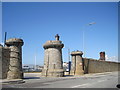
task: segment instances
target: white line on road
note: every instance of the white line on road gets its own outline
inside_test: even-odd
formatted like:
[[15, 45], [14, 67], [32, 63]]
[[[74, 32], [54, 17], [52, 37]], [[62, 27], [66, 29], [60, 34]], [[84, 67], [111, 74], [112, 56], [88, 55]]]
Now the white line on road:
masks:
[[91, 85], [88, 83], [84, 84], [71, 87], [72, 88], [76, 88], [82, 86]]
[[[75, 86], [71, 87], [72, 88], [76, 88], [82, 86], [80, 87], [86, 86], [93, 85], [91, 84], [96, 84], [96, 82], [94, 83], [88, 83]], [[98, 80], [100, 81], [96, 81], [99, 82], [103, 82], [107, 80]]]
[[101, 81], [97, 81], [100, 82], [107, 81], [105, 80], [99, 80]]

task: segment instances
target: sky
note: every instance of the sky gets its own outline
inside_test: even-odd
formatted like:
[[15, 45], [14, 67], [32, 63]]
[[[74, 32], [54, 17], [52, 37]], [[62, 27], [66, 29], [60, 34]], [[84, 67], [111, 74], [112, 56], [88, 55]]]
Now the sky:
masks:
[[[2, 5], [2, 44], [4, 40], [4, 32], [7, 32], [7, 39], [12, 38], [21, 38], [24, 40], [24, 44], [22, 48], [23, 55], [23, 64], [34, 64], [35, 62], [35, 55], [36, 57], [36, 61], [38, 65], [43, 65], [44, 61], [44, 50], [43, 45], [46, 41], [51, 40], [55, 40], [55, 35], [59, 33], [60, 39], [64, 44], [64, 48], [62, 49], [63, 61], [66, 62], [68, 61], [68, 49], [69, 47], [70, 51], [74, 51], [79, 50], [84, 52], [85, 50], [85, 57], [89, 58], [98, 59], [99, 59], [99, 54], [101, 51], [105, 51], [107, 57], [111, 62], [110, 58], [112, 57], [117, 59], [118, 55], [118, 3], [116, 2], [17, 2], [3, 2]], [[84, 33], [84, 45], [85, 49], [83, 49], [83, 31]], [[94, 22], [97, 24], [90, 25], [88, 24], [92, 22]], [[113, 60], [111, 61], [117, 61], [115, 60], [111, 59]]]

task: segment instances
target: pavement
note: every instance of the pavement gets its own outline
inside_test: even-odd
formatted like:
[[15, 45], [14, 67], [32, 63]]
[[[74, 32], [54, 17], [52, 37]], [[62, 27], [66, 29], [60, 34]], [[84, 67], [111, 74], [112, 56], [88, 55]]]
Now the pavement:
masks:
[[10, 80], [4, 79], [6, 80], [0, 80], [0, 83], [3, 84], [17, 84], [24, 83], [26, 82], [22, 79], [14, 79]]
[[73, 76], [57, 77], [41, 77], [41, 74], [39, 73], [25, 73], [24, 76], [25, 78], [22, 80], [18, 80], [14, 81], [14, 79], [12, 83], [6, 83], [4, 82], [9, 82], [12, 80], [3, 80], [2, 87], [3, 88], [116, 88], [116, 86], [118, 83], [118, 79], [120, 76], [118, 76], [118, 72], [107, 72], [103, 73], [89, 74], [87, 74], [80, 76]]

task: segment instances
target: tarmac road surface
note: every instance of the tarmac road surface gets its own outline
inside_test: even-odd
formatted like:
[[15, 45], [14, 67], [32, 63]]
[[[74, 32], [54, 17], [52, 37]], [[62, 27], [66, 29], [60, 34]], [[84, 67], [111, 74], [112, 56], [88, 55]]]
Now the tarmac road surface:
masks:
[[116, 88], [116, 86], [118, 83], [118, 77], [119, 77], [118, 74], [118, 72], [107, 72], [105, 73], [89, 74], [88, 74], [81, 76], [74, 76], [58, 77], [59, 78], [55, 77], [51, 77], [53, 78], [47, 77], [40, 77], [40, 73], [25, 73], [25, 80], [24, 78], [25, 83], [21, 83], [17, 84], [13, 83], [9, 84], [4, 83], [2, 84], [3, 88]]

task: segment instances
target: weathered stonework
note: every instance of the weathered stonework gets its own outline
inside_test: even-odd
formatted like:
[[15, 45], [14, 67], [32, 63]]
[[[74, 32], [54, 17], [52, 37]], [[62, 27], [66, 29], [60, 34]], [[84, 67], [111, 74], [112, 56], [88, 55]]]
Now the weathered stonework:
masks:
[[9, 48], [5, 47], [4, 48], [1, 44], [0, 46], [0, 79], [6, 79], [7, 78], [7, 74], [9, 66], [10, 58], [10, 52]]
[[0, 79], [2, 79], [2, 59], [3, 61], [2, 56], [2, 48], [3, 48], [1, 44], [0, 45]]
[[82, 55], [83, 53], [79, 51], [75, 51], [71, 53], [72, 57], [72, 64], [70, 74], [73, 75], [79, 75], [91, 73], [97, 73], [108, 72], [119, 71], [120, 62], [105, 61], [105, 54], [106, 53], [102, 52], [101, 59], [99, 60], [97, 60], [89, 58], [82, 58]]
[[84, 74], [83, 65], [82, 57], [83, 53], [80, 51], [74, 51], [71, 53], [72, 59], [72, 64], [70, 74], [73, 75], [83, 75]]
[[22, 65], [22, 50], [23, 40], [21, 39], [14, 38], [12, 39], [6, 40], [6, 45], [10, 50], [10, 58], [9, 69], [7, 73], [7, 79], [22, 79], [23, 78]]
[[93, 59], [87, 58], [83, 58], [84, 62], [84, 70], [85, 74], [88, 73], [97, 73], [108, 72], [119, 71], [120, 62], [106, 61]]
[[42, 76], [49, 77], [53, 76], [54, 77], [62, 77], [64, 75], [63, 68], [62, 53], [62, 49], [64, 45], [63, 43], [62, 45], [62, 41], [59, 41], [59, 36], [57, 35], [55, 36], [56, 40], [57, 41], [47, 41], [43, 46], [45, 50], [44, 53], [44, 69], [42, 71]]

